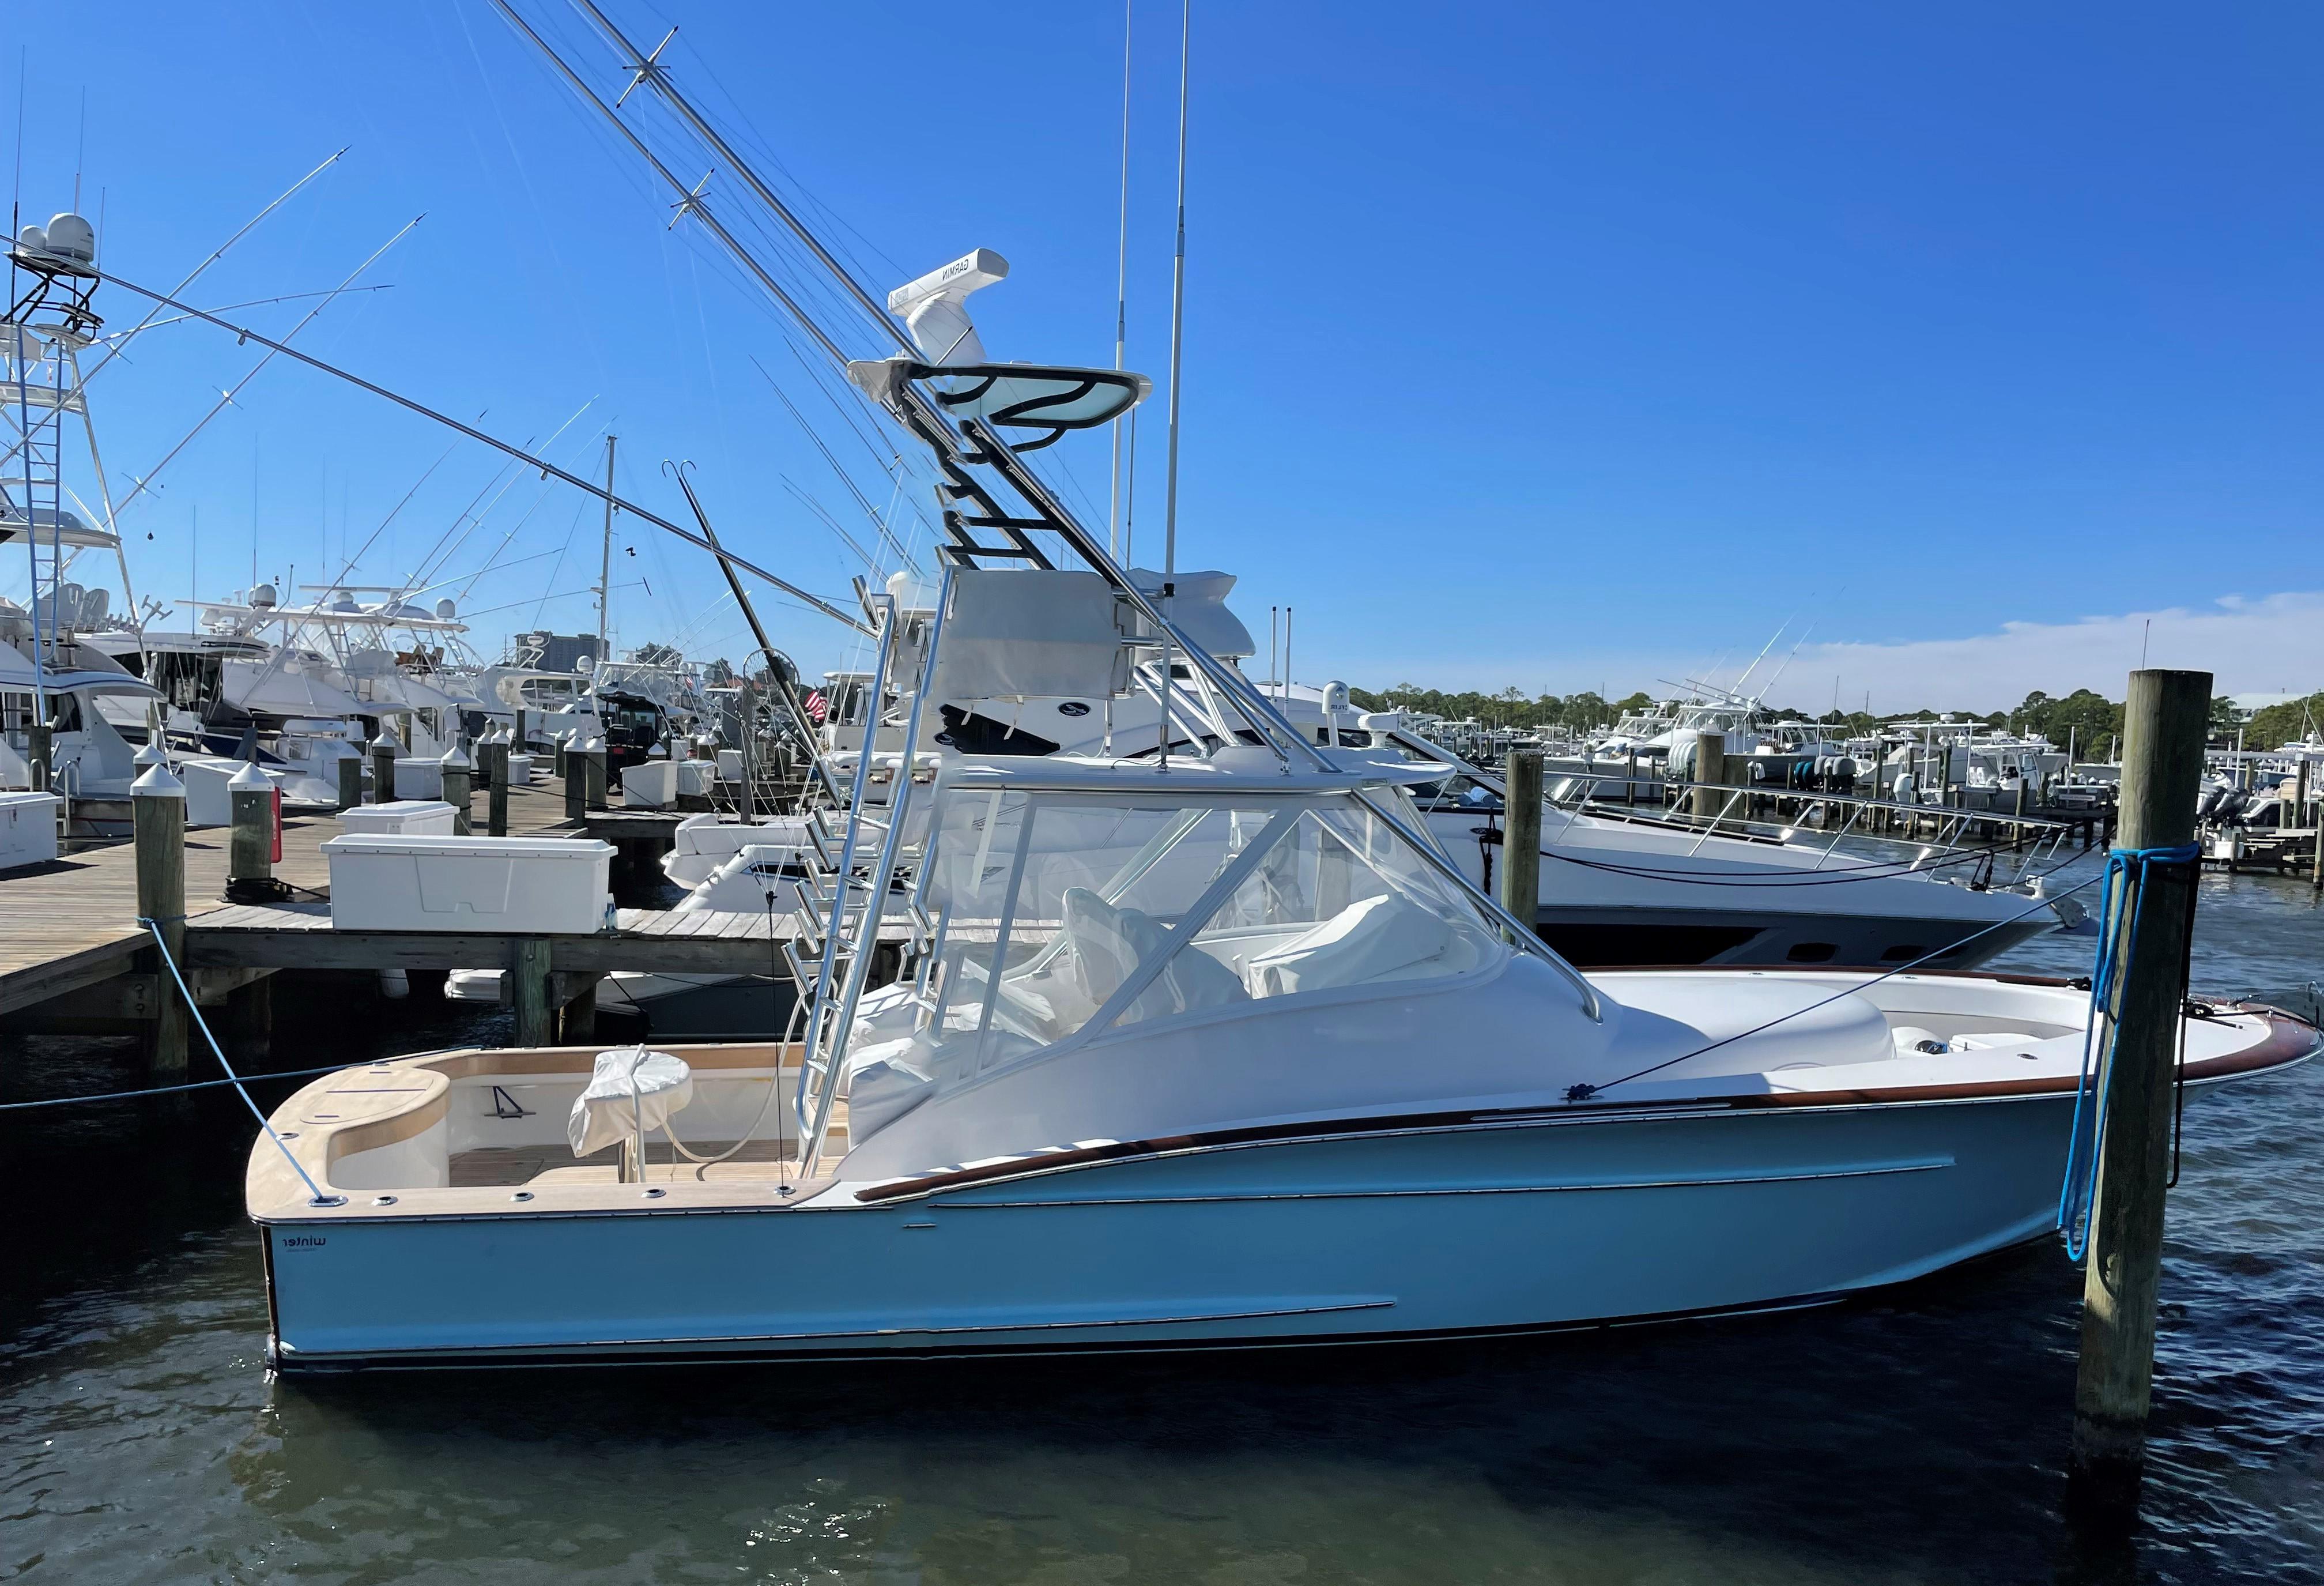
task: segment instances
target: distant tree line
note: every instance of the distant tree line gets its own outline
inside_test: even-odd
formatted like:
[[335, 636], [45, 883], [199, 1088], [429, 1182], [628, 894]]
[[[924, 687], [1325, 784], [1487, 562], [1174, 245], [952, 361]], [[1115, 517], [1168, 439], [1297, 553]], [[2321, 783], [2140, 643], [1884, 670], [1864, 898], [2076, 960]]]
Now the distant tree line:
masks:
[[[1492, 727], [1519, 729], [1565, 728], [1579, 733], [1612, 724], [1624, 713], [1652, 708], [1657, 699], [1641, 690], [1611, 703], [1592, 690], [1564, 696], [1546, 693], [1530, 696], [1515, 685], [1492, 694], [1474, 690], [1449, 693], [1403, 681], [1382, 692], [1350, 687], [1351, 701], [1360, 709], [1419, 711], [1452, 720], [1476, 720]], [[2124, 705], [2086, 687], [2059, 697], [2036, 689], [2012, 711], [1987, 713], [1937, 709], [1875, 715], [1834, 710], [1815, 717], [1788, 707], [1772, 714], [1776, 720], [1812, 720], [1846, 736], [1869, 734], [1884, 722], [1950, 715], [1956, 722], [1976, 722], [1990, 728], [2043, 737], [2062, 749], [2070, 742], [2080, 758], [2104, 759], [2114, 754], [2122, 729]], [[2239, 731], [2250, 749], [2270, 749], [2324, 728], [2324, 690], [2305, 698], [2245, 715], [2224, 697], [2213, 700], [2209, 733], [2214, 746], [2234, 747]]]

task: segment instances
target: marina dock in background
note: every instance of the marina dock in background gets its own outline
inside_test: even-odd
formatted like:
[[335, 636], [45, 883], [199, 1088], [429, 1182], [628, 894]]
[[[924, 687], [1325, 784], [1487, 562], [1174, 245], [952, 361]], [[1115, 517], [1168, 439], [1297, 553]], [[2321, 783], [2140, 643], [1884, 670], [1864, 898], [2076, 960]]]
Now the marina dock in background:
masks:
[[[692, 914], [642, 908], [620, 908], [613, 932], [538, 937], [493, 932], [346, 931], [330, 927], [329, 862], [321, 846], [345, 828], [336, 816], [318, 814], [286, 817], [272, 872], [292, 896], [272, 905], [226, 902], [233, 829], [198, 828], [184, 839], [185, 965], [198, 1005], [227, 1010], [227, 1027], [241, 1039], [263, 1035], [264, 1021], [249, 991], [283, 970], [448, 970], [504, 966], [545, 976], [541, 1006], [561, 1036], [586, 1040], [596, 981], [616, 969], [697, 973], [765, 973], [780, 959], [777, 940], [795, 928], [789, 919], [724, 912]], [[12, 923], [0, 936], [0, 1027], [26, 1031], [103, 1034], [152, 1033], [160, 1019], [166, 973], [139, 917], [136, 847], [127, 841], [83, 847], [63, 858], [0, 874], [0, 916]], [[616, 845], [616, 879], [650, 877], [681, 816], [668, 812], [595, 810], [568, 820], [561, 779], [553, 778], [507, 789], [508, 835], [600, 839]]]

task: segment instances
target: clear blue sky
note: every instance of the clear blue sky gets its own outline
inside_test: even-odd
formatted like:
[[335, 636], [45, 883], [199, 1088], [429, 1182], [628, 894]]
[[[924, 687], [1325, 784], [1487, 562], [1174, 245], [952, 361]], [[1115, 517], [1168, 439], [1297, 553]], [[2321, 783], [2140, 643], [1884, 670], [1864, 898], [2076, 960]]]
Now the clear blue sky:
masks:
[[[1235, 570], [1247, 618], [1296, 602], [1302, 678], [1618, 692], [1759, 644], [1795, 611], [1819, 645], [1886, 645], [2324, 589], [2319, 322], [2319, 18], [2301, 6], [2213, 8], [1267, 5], [1197, 0], [1180, 564]], [[326, 311], [300, 345], [512, 438], [547, 434], [594, 397], [565, 453], [608, 422], [622, 434], [623, 490], [677, 517], [661, 459], [693, 457], [708, 506], [742, 549], [835, 593], [846, 559], [781, 478], [840, 512], [845, 499], [752, 364], [796, 371], [771, 315], [669, 220], [665, 201], [480, 0], [363, 7], [254, 1], [221, 11], [148, 4], [15, 8], [31, 69], [23, 203], [38, 217], [69, 200], [86, 91], [85, 209], [104, 206], [108, 267], [165, 286], [329, 150], [353, 145], [339, 166], [202, 280], [205, 305], [328, 287], [413, 214], [429, 217], [369, 278], [394, 287]], [[882, 289], [982, 244], [1015, 266], [976, 306], [996, 357], [1111, 361], [1122, 14], [1108, 5], [665, 5], [696, 89], [738, 109], [797, 182], [853, 226], [847, 244]], [[146, 586], [183, 594], [198, 508], [203, 595], [248, 582], [255, 475], [261, 573], [312, 572], [351, 529], [358, 543], [444, 449], [440, 431], [278, 364], [127, 513]], [[1141, 4], [1133, 115], [1131, 366], [1166, 372], [1177, 6]], [[142, 474], [254, 358], [206, 328], [153, 333], [96, 391], [110, 465]], [[744, 648], [701, 554], [631, 525], [615, 613], [625, 642], [690, 632], [697, 654]], [[595, 575], [587, 503], [557, 490], [532, 512], [472, 606], [543, 594], [579, 589]], [[493, 458], [463, 446], [415, 496], [364, 573], [390, 578], [493, 476]], [[1852, 681], [1817, 651], [1794, 685], [1902, 707], [1971, 683], [1889, 659]], [[1141, 429], [1140, 542], [1161, 523], [1160, 400]], [[2224, 687], [2317, 687], [2273, 653], [2220, 669]], [[779, 627], [810, 667], [841, 659], [825, 626], [786, 614]], [[539, 493], [521, 481], [471, 544], [497, 539]], [[1066, 458], [1079, 484], [1102, 498], [1106, 456], [1095, 441]], [[614, 15], [658, 39], [663, 13], [615, 0]], [[530, 604], [478, 619], [492, 632], [531, 622]], [[545, 621], [585, 627], [588, 601], [567, 598]], [[248, 310], [278, 330], [305, 304]]]

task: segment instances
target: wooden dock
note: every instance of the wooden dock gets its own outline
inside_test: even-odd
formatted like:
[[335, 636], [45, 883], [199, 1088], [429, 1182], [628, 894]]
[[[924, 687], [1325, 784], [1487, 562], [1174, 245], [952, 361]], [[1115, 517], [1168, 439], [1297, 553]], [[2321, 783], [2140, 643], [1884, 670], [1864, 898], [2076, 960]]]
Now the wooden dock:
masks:
[[[151, 937], [137, 923], [134, 849], [125, 842], [88, 849], [45, 864], [0, 873], [0, 1017], [122, 974], [134, 955], [152, 945]], [[272, 867], [274, 875], [310, 899], [327, 899], [328, 863], [320, 845], [344, 829], [335, 816], [288, 817], [283, 824], [281, 860]], [[230, 838], [227, 827], [191, 831], [185, 844], [189, 924], [198, 924], [205, 914], [222, 908]], [[551, 782], [511, 789], [509, 827], [511, 835], [555, 835], [563, 820], [561, 787]]]
[[[340, 931], [331, 928], [326, 842], [344, 829], [335, 815], [287, 818], [273, 876], [292, 889], [292, 899], [275, 906], [228, 905], [223, 899], [232, 834], [225, 828], [198, 830], [187, 835], [184, 969], [198, 1004], [220, 1004], [279, 971], [503, 969], [539, 994], [520, 1000], [520, 1021], [538, 1038], [543, 1019], [586, 1037], [597, 982], [613, 971], [715, 974], [780, 973], [780, 940], [796, 930], [788, 917], [621, 909], [613, 932], [524, 936], [483, 929], [460, 932]], [[138, 924], [135, 846], [125, 841], [0, 875], [0, 1021], [14, 1028], [97, 1031], [148, 1029], [171, 992], [148, 932]], [[508, 832], [518, 836], [601, 837], [617, 846], [619, 871], [643, 877], [669, 846], [678, 815], [602, 811], [567, 821], [563, 785], [553, 779], [509, 790]]]

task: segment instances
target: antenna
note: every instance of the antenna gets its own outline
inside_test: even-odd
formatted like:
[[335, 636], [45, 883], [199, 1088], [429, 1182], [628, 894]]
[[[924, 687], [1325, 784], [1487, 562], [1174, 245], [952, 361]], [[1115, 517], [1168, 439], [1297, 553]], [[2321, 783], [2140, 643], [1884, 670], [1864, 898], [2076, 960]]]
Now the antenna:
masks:
[[[1131, 50], [1133, 0], [1124, 0], [1124, 59], [1117, 308], [1116, 370], [1125, 369], [1126, 338], [1126, 291], [1129, 217], [1129, 171], [1131, 90]], [[1111, 427], [1111, 480], [1110, 489], [1110, 551], [1119, 565], [1123, 557], [1121, 483], [1123, 444], [1122, 420], [1118, 417]]]
[[[1175, 594], [1176, 538], [1179, 452], [1185, 237], [1186, 131], [1190, 56], [1191, 0], [1182, 0], [1181, 93], [1178, 146], [1176, 227], [1174, 268], [1166, 492], [1165, 558], [1160, 594], [1162, 613], [1171, 614]], [[1168, 636], [1165, 629], [1161, 658], [1161, 679], [1166, 699], [1172, 685]], [[1171, 713], [1165, 707], [1161, 716], [1160, 762], [1167, 771]]]

